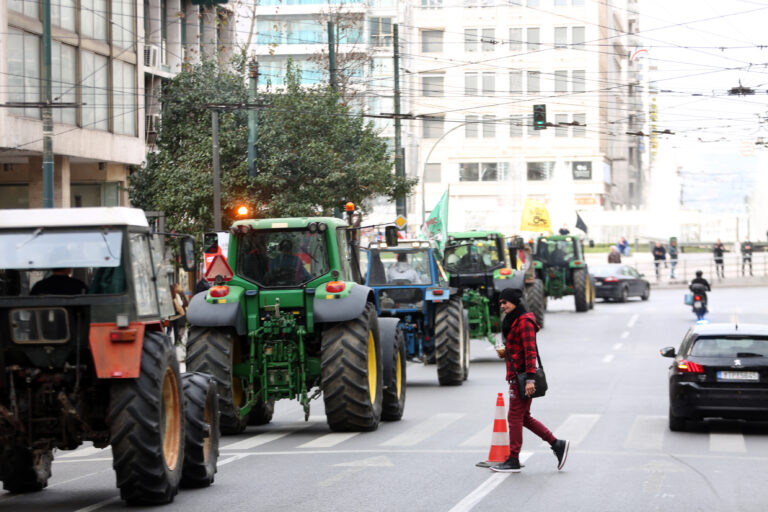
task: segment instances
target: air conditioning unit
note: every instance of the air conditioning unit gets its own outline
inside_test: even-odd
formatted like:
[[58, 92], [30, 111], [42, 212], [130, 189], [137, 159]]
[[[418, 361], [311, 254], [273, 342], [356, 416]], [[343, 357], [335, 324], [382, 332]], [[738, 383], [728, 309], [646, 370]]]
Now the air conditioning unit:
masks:
[[145, 118], [146, 119], [145, 124], [145, 133], [155, 133], [159, 130], [160, 122], [160, 114], [147, 114]]
[[144, 47], [144, 67], [151, 68], [158, 68], [159, 62], [160, 50], [158, 46], [154, 45], [146, 44]]

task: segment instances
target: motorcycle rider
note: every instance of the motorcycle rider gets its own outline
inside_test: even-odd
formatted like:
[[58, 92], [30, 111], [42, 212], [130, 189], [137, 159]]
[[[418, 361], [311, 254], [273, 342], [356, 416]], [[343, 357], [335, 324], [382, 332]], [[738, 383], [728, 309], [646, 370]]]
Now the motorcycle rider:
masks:
[[703, 312], [699, 319], [703, 318], [703, 313], [708, 312], [707, 305], [707, 296], [706, 292], [711, 291], [711, 287], [707, 280], [702, 277], [704, 273], [700, 270], [696, 270], [696, 277], [692, 281], [689, 288], [692, 293], [697, 294], [701, 297]]

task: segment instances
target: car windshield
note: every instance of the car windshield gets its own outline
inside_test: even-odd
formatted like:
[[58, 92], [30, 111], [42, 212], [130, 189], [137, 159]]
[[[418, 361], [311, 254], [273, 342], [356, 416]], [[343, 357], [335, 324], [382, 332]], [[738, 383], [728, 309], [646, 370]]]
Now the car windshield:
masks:
[[552, 265], [563, 265], [568, 263], [574, 259], [574, 240], [569, 236], [564, 239], [555, 240], [546, 238], [542, 238], [538, 240], [536, 250], [536, 259], [550, 263]]
[[387, 285], [432, 284], [432, 278], [430, 270], [428, 249], [390, 250], [378, 250], [374, 249], [369, 251], [368, 260], [368, 280], [370, 285]]
[[0, 252], [0, 296], [67, 295], [118, 293], [125, 291], [125, 273], [121, 263], [123, 236], [120, 230], [101, 229], [53, 230], [39, 229], [0, 233], [0, 245], [4, 250]]
[[268, 230], [252, 231], [243, 235], [238, 235], [237, 264], [237, 274], [264, 287], [276, 287], [297, 286], [308, 282], [329, 272], [330, 268], [324, 232], [311, 232], [307, 229], [293, 229], [291, 230]]
[[698, 337], [694, 343], [690, 355], [700, 357], [725, 357], [729, 358], [750, 357], [768, 357], [768, 337], [755, 337], [733, 336], [710, 337]]
[[467, 241], [458, 245], [446, 247], [445, 252], [445, 267], [448, 272], [460, 273], [463, 272], [480, 272], [496, 268], [504, 262], [498, 251], [497, 244], [492, 240], [475, 240], [473, 241]]

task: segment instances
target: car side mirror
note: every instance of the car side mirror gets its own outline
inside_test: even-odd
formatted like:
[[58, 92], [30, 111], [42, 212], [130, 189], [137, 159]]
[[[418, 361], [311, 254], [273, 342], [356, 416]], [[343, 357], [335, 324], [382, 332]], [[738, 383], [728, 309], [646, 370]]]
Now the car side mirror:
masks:
[[180, 247], [181, 261], [182, 268], [188, 272], [195, 270], [195, 245], [194, 238], [190, 236], [186, 236], [181, 239]]
[[666, 347], [659, 350], [660, 354], [664, 357], [674, 358], [676, 355], [674, 347]]
[[395, 226], [385, 226], [385, 241], [388, 247], [396, 247], [398, 244], [398, 228]]

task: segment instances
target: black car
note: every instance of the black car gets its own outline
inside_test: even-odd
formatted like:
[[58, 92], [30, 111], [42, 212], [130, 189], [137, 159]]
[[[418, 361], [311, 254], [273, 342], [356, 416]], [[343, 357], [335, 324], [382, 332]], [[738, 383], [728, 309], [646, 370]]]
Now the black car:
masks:
[[672, 346], [660, 350], [661, 355], [675, 358], [669, 373], [669, 428], [673, 431], [685, 430], [688, 420], [699, 421], [710, 418], [768, 420], [768, 325], [719, 323], [715, 324], [698, 324], [687, 332], [677, 353]]
[[606, 264], [602, 265], [590, 265], [590, 273], [594, 277], [595, 295], [598, 298], [602, 298], [607, 301], [613, 299], [624, 303], [630, 297], [638, 296], [643, 300], [648, 300], [650, 293], [650, 283], [634, 268], [628, 265], [622, 264]]

